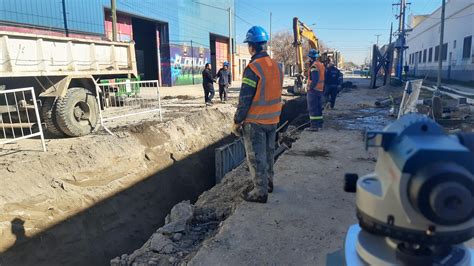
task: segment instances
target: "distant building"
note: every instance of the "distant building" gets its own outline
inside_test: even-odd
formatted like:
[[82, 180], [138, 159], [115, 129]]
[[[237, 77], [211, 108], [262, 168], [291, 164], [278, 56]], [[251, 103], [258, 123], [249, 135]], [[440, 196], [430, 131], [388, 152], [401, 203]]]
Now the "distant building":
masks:
[[237, 44], [236, 46], [234, 58], [234, 71], [233, 71], [235, 79], [239, 79], [240, 80], [246, 67], [249, 63], [251, 59], [251, 55], [248, 50], [248, 45], [244, 44]]
[[[212, 63], [214, 69], [225, 61], [230, 61], [229, 54], [229, 24], [228, 13], [225, 9], [229, 7], [234, 8], [234, 0], [207, 0], [191, 1], [163, 0], [139, 1], [117, 0], [117, 24], [118, 40], [123, 42], [134, 41], [138, 71], [141, 78], [149, 80], [161, 80], [163, 85], [168, 86], [186, 84], [201, 83], [201, 72], [206, 62]], [[94, 39], [112, 39], [112, 29], [110, 0], [77, 0], [73, 1], [47, 0], [0, 0], [0, 31], [8, 31], [46, 35]]]
[[[443, 63], [442, 74], [443, 79], [447, 79], [463, 81], [474, 81], [474, 51], [473, 46], [474, 24], [474, 2], [471, 0], [451, 0], [446, 2], [445, 16], [444, 43], [441, 48], [442, 52], [441, 59]], [[407, 36], [407, 46], [405, 63], [410, 66], [410, 74], [415, 76], [422, 77], [428, 76], [433, 78], [437, 76], [440, 26], [441, 7], [429, 15], [417, 16], [410, 17], [410, 27], [414, 30]]]

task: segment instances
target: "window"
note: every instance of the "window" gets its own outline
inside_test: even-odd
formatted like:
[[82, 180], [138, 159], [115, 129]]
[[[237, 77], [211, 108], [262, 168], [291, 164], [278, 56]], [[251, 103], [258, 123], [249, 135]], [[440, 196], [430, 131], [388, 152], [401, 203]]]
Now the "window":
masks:
[[439, 45], [435, 47], [435, 52], [434, 61], [437, 62], [439, 57]]
[[466, 58], [470, 58], [472, 42], [472, 36], [469, 36], [464, 38], [463, 49], [463, 54], [462, 58], [464, 59]]
[[448, 49], [448, 45], [446, 42], [444, 45], [443, 43], [442, 50], [442, 60], [445, 61], [447, 60]]
[[427, 49], [424, 49], [423, 54], [423, 63], [426, 63], [427, 57]]
[[410, 54], [409, 57], [409, 64], [412, 64], [412, 54]]
[[432, 58], [433, 60], [432, 56], [433, 48], [431, 48], [433, 47], [429, 48], [428, 57], [428, 62], [432, 62]]
[[422, 61], [422, 51], [419, 51], [418, 54], [418, 63], [421, 63]]
[[457, 43], [455, 39], [453, 42], [453, 49], [457, 48], [456, 47], [456, 43]]

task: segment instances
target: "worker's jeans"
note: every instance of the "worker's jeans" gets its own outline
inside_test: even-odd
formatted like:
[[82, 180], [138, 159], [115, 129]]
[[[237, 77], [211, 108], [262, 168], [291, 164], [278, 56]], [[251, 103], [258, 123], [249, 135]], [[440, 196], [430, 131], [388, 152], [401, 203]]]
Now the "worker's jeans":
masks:
[[219, 84], [219, 92], [220, 100], [222, 101], [224, 101], [222, 100], [227, 101], [228, 98], [227, 95], [228, 86], [230, 85], [225, 85]]
[[273, 172], [275, 148], [276, 132], [277, 125], [267, 125], [251, 123], [244, 123], [243, 128], [243, 136], [247, 159], [248, 166], [250, 171], [254, 187], [253, 193], [258, 196], [263, 196], [268, 194], [268, 183], [273, 181], [274, 170]]
[[310, 119], [310, 124], [311, 128], [322, 128], [323, 124], [322, 103], [323, 92], [316, 89], [313, 90], [309, 89], [307, 95], [307, 100], [308, 108]]
[[214, 89], [213, 84], [203, 84], [204, 93], [205, 99], [205, 103], [209, 103], [212, 102], [213, 96], [214, 98], [215, 93]]
[[338, 85], [329, 85], [325, 87], [324, 94], [326, 101], [330, 103], [331, 108], [334, 108], [336, 99], [338, 92]]

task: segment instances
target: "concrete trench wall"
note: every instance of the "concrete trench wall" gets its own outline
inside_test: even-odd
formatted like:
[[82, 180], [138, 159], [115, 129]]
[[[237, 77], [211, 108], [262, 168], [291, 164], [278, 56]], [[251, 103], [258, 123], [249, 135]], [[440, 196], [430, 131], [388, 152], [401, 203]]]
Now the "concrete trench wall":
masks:
[[87, 138], [52, 152], [30, 159], [28, 169], [21, 158], [3, 163], [8, 165], [0, 171], [0, 175], [7, 186], [2, 185], [0, 203], [0, 265], [106, 265], [111, 258], [137, 248], [164, 222], [164, 218], [174, 204], [183, 200], [195, 201], [201, 193], [214, 185], [214, 149], [230, 141], [227, 124], [232, 120], [233, 108], [224, 109], [220, 108], [207, 110], [160, 125], [146, 123], [118, 133], [118, 139], [107, 136], [91, 136], [96, 139], [93, 146], [87, 144]]

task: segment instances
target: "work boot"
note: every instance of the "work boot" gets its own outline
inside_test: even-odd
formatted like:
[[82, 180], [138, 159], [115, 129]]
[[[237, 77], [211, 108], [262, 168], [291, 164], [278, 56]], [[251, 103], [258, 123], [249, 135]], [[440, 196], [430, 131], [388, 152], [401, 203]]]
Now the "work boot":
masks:
[[253, 190], [249, 192], [243, 191], [241, 195], [242, 199], [248, 202], [265, 203], [266, 203], [268, 199], [268, 195], [263, 195], [254, 190]]
[[268, 186], [268, 193], [272, 193], [273, 192], [273, 188], [274, 186], [273, 181], [269, 181]]

